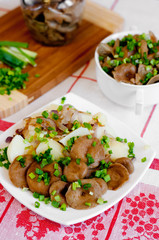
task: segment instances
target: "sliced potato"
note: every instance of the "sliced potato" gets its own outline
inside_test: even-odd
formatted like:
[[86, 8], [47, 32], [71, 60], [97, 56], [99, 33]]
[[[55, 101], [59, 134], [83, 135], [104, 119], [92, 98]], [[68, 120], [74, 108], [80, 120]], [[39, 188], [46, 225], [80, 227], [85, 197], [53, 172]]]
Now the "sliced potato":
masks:
[[40, 153], [44, 153], [48, 148], [52, 148], [51, 153], [52, 156], [53, 154], [53, 158], [57, 160], [62, 157], [64, 157], [63, 152], [63, 146], [59, 143], [56, 141], [52, 139], [48, 139], [48, 142], [47, 143], [43, 142], [40, 143], [36, 149], [36, 153], [38, 154]]
[[7, 155], [10, 162], [12, 163], [13, 161], [17, 156], [26, 154], [28, 150], [24, 149], [32, 144], [28, 143], [30, 142], [26, 142], [25, 144], [24, 139], [21, 135], [16, 135], [12, 140], [9, 145], [7, 151]]
[[111, 159], [114, 160], [118, 158], [125, 157], [127, 157], [129, 153], [128, 152], [129, 148], [127, 144], [128, 143], [125, 143], [119, 142], [114, 139], [112, 140], [110, 140], [109, 144], [110, 148], [107, 149], [107, 154], [109, 150], [112, 150]]
[[59, 141], [60, 142], [65, 146], [67, 146], [68, 139], [69, 141], [70, 139], [70, 138], [78, 136], [81, 136], [90, 135], [90, 131], [86, 128], [81, 127], [77, 129], [66, 136]]
[[94, 116], [93, 114], [93, 118], [97, 118], [100, 123], [104, 126], [105, 126], [107, 122], [107, 118], [106, 117], [103, 113], [100, 112], [96, 113]]

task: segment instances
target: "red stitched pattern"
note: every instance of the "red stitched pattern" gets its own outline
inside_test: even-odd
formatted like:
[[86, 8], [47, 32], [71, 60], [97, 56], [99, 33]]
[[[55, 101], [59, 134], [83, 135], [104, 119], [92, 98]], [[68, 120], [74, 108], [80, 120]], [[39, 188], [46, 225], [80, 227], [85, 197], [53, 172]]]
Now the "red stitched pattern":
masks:
[[17, 220], [16, 227], [19, 228], [23, 228], [25, 229], [24, 234], [24, 238], [25, 236], [27, 240], [31, 240], [34, 239], [39, 240], [43, 237], [50, 231], [56, 232], [60, 230], [61, 225], [57, 223], [53, 222], [50, 221], [33, 213], [33, 212], [23, 206], [21, 207], [25, 208], [17, 215]]

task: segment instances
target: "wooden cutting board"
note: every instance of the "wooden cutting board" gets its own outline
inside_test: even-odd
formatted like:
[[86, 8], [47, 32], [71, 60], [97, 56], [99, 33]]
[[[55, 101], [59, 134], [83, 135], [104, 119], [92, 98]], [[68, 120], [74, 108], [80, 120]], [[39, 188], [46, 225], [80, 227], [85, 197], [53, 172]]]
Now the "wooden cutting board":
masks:
[[[38, 56], [36, 60], [37, 64], [37, 67], [28, 66], [24, 71], [29, 73], [29, 82], [26, 83], [26, 89], [19, 91], [14, 91], [10, 96], [6, 95], [4, 96], [0, 95], [0, 118], [4, 118], [16, 112], [45, 93], [52, 88], [61, 82], [76, 71], [94, 56], [94, 51], [96, 47], [103, 38], [110, 34], [110, 32], [99, 27], [85, 20], [83, 20], [82, 24], [78, 30], [77, 34], [74, 40], [68, 45], [60, 47], [53, 47], [43, 46], [39, 43], [33, 40], [24, 22], [21, 10], [20, 8], [17, 8], [0, 18], [0, 40], [18, 41], [25, 42], [29, 42], [29, 49], [34, 51], [38, 53]], [[35, 74], [40, 74], [39, 78], [35, 78]]]

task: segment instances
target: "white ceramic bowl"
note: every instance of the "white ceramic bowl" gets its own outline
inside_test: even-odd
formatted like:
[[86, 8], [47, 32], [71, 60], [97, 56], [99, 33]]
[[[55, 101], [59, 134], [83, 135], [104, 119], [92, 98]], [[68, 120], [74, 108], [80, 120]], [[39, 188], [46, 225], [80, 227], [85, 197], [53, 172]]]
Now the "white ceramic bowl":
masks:
[[[147, 106], [155, 104], [159, 102], [159, 83], [157, 83], [149, 85], [135, 85], [117, 81], [102, 70], [99, 61], [98, 46], [95, 52], [96, 71], [96, 75], [99, 86], [102, 91], [105, 95], [107, 97], [114, 102], [121, 105], [128, 107], [134, 107], [137, 114], [140, 114], [142, 111], [144, 106]], [[144, 32], [138, 31], [128, 31], [126, 32], [122, 32], [113, 34], [103, 40], [102, 43], [106, 43], [112, 40], [112, 39], [116, 40], [117, 38], [121, 39], [126, 35], [130, 34], [134, 35], [135, 34], [140, 34]]]

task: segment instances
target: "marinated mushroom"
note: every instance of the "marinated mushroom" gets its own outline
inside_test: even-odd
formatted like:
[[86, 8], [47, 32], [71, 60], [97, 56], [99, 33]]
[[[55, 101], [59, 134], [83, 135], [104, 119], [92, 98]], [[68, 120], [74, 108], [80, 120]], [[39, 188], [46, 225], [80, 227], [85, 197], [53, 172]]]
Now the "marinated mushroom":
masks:
[[134, 170], [134, 166], [132, 160], [132, 159], [124, 157], [120, 158], [119, 158], [115, 160], [115, 163], [119, 163], [123, 165], [125, 167], [126, 167], [130, 175], [131, 174], [132, 174]]
[[70, 154], [71, 158], [74, 159], [79, 159], [77, 158], [81, 159], [81, 161], [87, 162], [86, 154], [87, 154], [88, 149], [91, 145], [93, 143], [93, 139], [89, 139], [87, 136], [84, 136], [80, 137], [76, 140], [71, 149]]
[[114, 163], [116, 164], [111, 164], [107, 171], [107, 174], [110, 175], [110, 179], [112, 179], [107, 183], [108, 185], [108, 189], [111, 190], [116, 190], [120, 187], [127, 181], [128, 181], [129, 177], [129, 173], [127, 169], [123, 165], [119, 163]]
[[59, 196], [59, 200], [61, 206], [63, 203], [67, 205], [66, 198], [65, 199], [65, 194], [68, 188], [66, 187], [68, 187], [68, 183], [61, 181], [55, 181], [57, 182], [53, 182], [51, 185], [49, 189], [49, 191], [50, 197], [52, 202], [53, 200], [56, 201], [56, 196]]
[[88, 149], [87, 154], [88, 154], [94, 159], [94, 163], [90, 164], [89, 167], [90, 168], [94, 168], [98, 166], [101, 160], [103, 160], [105, 157], [105, 150], [99, 139], [95, 138], [93, 138], [93, 140], [92, 144]]
[[85, 162], [80, 161], [80, 159], [76, 159], [79, 160], [79, 164], [75, 161], [71, 161], [69, 165], [64, 167], [64, 169], [63, 173], [66, 177], [68, 182], [73, 182], [79, 180], [77, 179], [82, 179], [86, 177], [88, 170], [88, 168]]
[[[42, 168], [41, 167], [39, 163], [35, 162], [33, 162], [29, 168], [27, 172], [27, 181], [29, 188], [32, 192], [36, 192], [45, 196], [49, 196], [49, 188], [52, 183], [57, 181], [60, 180], [60, 176], [62, 175], [62, 170], [60, 166], [55, 162], [48, 164]], [[55, 163], [57, 167], [58, 165], [58, 173], [56, 170]], [[57, 174], [54, 173], [56, 172]]]
[[150, 79], [147, 83], [147, 85], [152, 84], [159, 82], [159, 74], [155, 76]]
[[106, 43], [101, 43], [98, 48], [98, 54], [103, 56], [112, 54], [113, 56], [114, 51], [112, 47], [111, 47]]
[[129, 82], [130, 84], [130, 79], [133, 78], [135, 78], [136, 68], [136, 66], [130, 63], [125, 63], [127, 64], [123, 64], [116, 67], [112, 73], [113, 73], [114, 78], [118, 81]]
[[24, 155], [16, 157], [12, 163], [9, 168], [9, 175], [10, 179], [15, 186], [18, 187], [23, 188], [28, 186], [26, 179], [26, 173], [28, 169], [33, 162], [34, 161], [32, 157], [32, 155]]
[[93, 178], [93, 180], [95, 180], [100, 186], [102, 191], [102, 195], [106, 193], [108, 189], [107, 183], [102, 179], [100, 178]]
[[[66, 200], [69, 206], [75, 209], [86, 209], [95, 207], [97, 205], [97, 201], [102, 195], [102, 190], [100, 186], [95, 179], [84, 179], [82, 180], [81, 181], [82, 185], [81, 187], [77, 187], [76, 190], [73, 190], [73, 184], [70, 185], [67, 192], [66, 193]], [[88, 189], [84, 189], [86, 185], [86, 184], [90, 184], [90, 186]]]
[[[157, 83], [156, 78], [151, 81], [151, 78], [153, 78], [157, 75], [159, 75], [159, 42], [154, 34], [150, 30], [149, 34], [134, 34], [136, 35], [129, 34], [124, 36], [120, 39], [113, 39], [108, 42], [100, 44], [98, 50], [99, 58], [99, 62], [104, 72], [105, 72], [116, 80], [131, 84], [138, 85], [143, 85]], [[105, 48], [102, 46], [107, 46], [108, 49], [113, 49], [113, 54], [110, 53], [110, 51], [102, 50]]]

